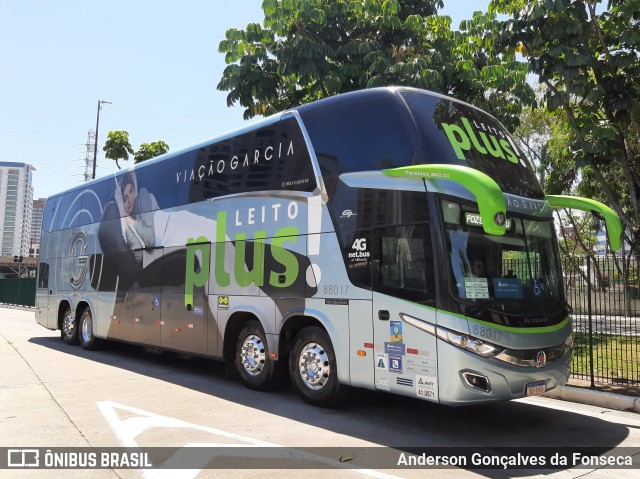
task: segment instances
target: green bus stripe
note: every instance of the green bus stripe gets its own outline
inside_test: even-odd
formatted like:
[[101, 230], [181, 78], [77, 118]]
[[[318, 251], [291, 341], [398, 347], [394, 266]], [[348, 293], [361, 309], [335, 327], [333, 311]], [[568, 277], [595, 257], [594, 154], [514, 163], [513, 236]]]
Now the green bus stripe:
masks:
[[504, 331], [527, 334], [546, 333], [554, 332], [562, 329], [570, 322], [571, 318], [567, 317], [561, 322], [555, 325], [540, 327], [531, 327], [527, 328], [523, 327], [510, 327], [488, 322], [464, 316], [470, 321], [473, 322]]
[[571, 319], [569, 316], [559, 323], [551, 326], [535, 327], [513, 327], [501, 325], [473, 318], [463, 315], [423, 305], [399, 298], [401, 301], [431, 311], [463, 319], [489, 327], [508, 332], [528, 334], [547, 333], [554, 332], [562, 329], [569, 323]]

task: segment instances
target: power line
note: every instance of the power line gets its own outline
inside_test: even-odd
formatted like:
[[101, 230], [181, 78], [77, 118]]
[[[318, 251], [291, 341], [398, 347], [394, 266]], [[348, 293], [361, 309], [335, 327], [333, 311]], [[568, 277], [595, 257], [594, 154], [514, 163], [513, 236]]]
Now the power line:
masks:
[[29, 146], [21, 145], [17, 145], [13, 148], [5, 148], [3, 145], [2, 154], [11, 153], [20, 153], [22, 154], [31, 152], [36, 153], [39, 151], [44, 150], [50, 151], [54, 149], [59, 150], [73, 148], [80, 146], [85, 146], [85, 144], [66, 144], [68, 145], [57, 144], [59, 145], [46, 143], [41, 146], [37, 146], [33, 145]]

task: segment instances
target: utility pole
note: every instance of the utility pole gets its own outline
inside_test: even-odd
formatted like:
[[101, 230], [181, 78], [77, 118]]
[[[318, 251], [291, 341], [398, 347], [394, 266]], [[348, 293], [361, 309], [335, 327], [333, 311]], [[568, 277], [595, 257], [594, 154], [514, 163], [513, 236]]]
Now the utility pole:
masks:
[[93, 170], [92, 179], [95, 179], [96, 174], [97, 154], [98, 142], [99, 124], [100, 112], [103, 104], [112, 104], [111, 102], [102, 100], [98, 100], [97, 115], [95, 134], [94, 158], [93, 161]]
[[91, 171], [93, 168], [92, 164], [95, 160], [92, 161], [93, 152], [95, 151], [95, 132], [92, 130], [88, 130], [88, 136], [86, 145], [85, 168], [84, 177], [84, 181], [86, 182], [91, 180]]

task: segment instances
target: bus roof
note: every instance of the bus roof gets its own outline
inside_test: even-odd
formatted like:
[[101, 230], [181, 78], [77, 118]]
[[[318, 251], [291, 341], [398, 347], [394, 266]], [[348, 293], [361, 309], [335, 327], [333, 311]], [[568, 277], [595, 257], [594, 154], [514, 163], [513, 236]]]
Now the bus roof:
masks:
[[[278, 121], [285, 115], [294, 111], [299, 113], [308, 132], [315, 150], [326, 152], [321, 137], [336, 131], [336, 125], [326, 121], [333, 111], [341, 110], [337, 117], [344, 117], [346, 112], [353, 113], [357, 110], [383, 110], [390, 108], [395, 109], [398, 120], [407, 132], [406, 142], [412, 142], [415, 150], [433, 148], [434, 131], [420, 131], [420, 121], [416, 118], [418, 109], [412, 110], [412, 102], [406, 99], [411, 95], [429, 98], [432, 102], [453, 105], [466, 112], [471, 112], [491, 122], [494, 129], [498, 129], [506, 135], [506, 131], [493, 116], [474, 106], [443, 94], [410, 87], [393, 86], [368, 89], [350, 92], [323, 99], [303, 105], [260, 119], [251, 121], [240, 127], [180, 149], [165, 154], [111, 174], [74, 187], [51, 197], [55, 198], [67, 193], [86, 188], [98, 182], [119, 176], [131, 171], [137, 172], [161, 162], [211, 145], [218, 142], [268, 126]], [[538, 187], [531, 189], [518, 188], [515, 193], [522, 196], [542, 197], [542, 190]], [[415, 162], [415, 151], [411, 160], [406, 159], [395, 165], [384, 164], [375, 168], [370, 168], [368, 164], [363, 163], [362, 170], [380, 169], [396, 166], [409, 166], [408, 160]], [[419, 155], [421, 163], [431, 163], [440, 161], [435, 161], [423, 152]], [[484, 167], [477, 167], [467, 153], [463, 163], [483, 171]], [[368, 122], [377, 121], [367, 112]], [[337, 130], [343, 135], [347, 133], [342, 126]], [[379, 115], [384, 121], [388, 115], [384, 113]], [[452, 125], [452, 136], [456, 134], [455, 125]], [[502, 171], [496, 171], [493, 176], [503, 175]], [[313, 117], [322, 118], [314, 124]], [[349, 158], [339, 158], [349, 164]], [[521, 154], [523, 163], [529, 164]], [[527, 174], [527, 181], [531, 182], [532, 178]], [[413, 115], [413, 121], [406, 120]], [[357, 127], [354, 122], [348, 126]], [[537, 180], [533, 175], [533, 180], [537, 185]], [[422, 147], [416, 144], [422, 142]], [[384, 127], [388, 131], [389, 125]], [[383, 140], [388, 143], [392, 140]], [[498, 181], [501, 187], [505, 186]], [[419, 135], [422, 139], [416, 139]]]

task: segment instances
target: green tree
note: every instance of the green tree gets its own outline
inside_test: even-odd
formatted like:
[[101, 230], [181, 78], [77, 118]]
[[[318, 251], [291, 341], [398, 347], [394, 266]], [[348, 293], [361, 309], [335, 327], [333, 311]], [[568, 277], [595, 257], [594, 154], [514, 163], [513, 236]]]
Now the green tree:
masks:
[[127, 161], [130, 155], [134, 154], [134, 151], [129, 141], [129, 133], [126, 131], [113, 131], [109, 132], [105, 143], [103, 149], [106, 158], [114, 160], [119, 170], [121, 168], [117, 160], [122, 160]]
[[229, 29], [219, 47], [228, 64], [218, 85], [219, 90], [228, 91], [227, 102], [229, 106], [239, 104], [245, 108], [244, 118], [270, 114], [335, 94], [376, 86], [401, 85], [423, 88], [451, 95], [488, 109], [511, 129], [515, 128], [522, 105], [534, 103], [532, 88], [525, 81], [527, 68], [512, 55], [494, 49], [494, 39], [498, 24], [494, 13], [474, 13], [473, 18], [461, 23], [459, 31], [452, 31], [450, 17], [437, 15], [437, 9], [443, 6], [442, 0], [264, 0], [262, 6], [264, 13], [263, 25], [251, 23], [244, 29]]
[[564, 160], [577, 171], [575, 178], [581, 190], [610, 204], [620, 216], [625, 226], [628, 241], [635, 251], [640, 245], [640, 151], [638, 139], [640, 130], [640, 84], [637, 80], [640, 75], [640, 0], [557, 0], [492, 0], [489, 10], [506, 14], [511, 17], [502, 24], [498, 45], [523, 52], [531, 73], [538, 75], [539, 82], [546, 87], [545, 104], [548, 110], [562, 115], [566, 126], [564, 140], [568, 145], [562, 149]]
[[137, 151], [135, 152], [134, 159], [135, 165], [149, 159], [154, 158], [163, 154], [167, 153], [169, 150], [169, 145], [161, 140], [156, 142], [148, 143], [142, 143]]
[[[533, 163], [540, 182], [546, 194], [575, 194], [591, 196], [588, 192], [580, 191], [583, 185], [580, 181], [582, 178], [576, 168], [571, 146], [574, 139], [574, 135], [565, 118], [561, 115], [548, 112], [545, 107], [540, 106], [532, 108], [524, 108], [520, 118], [520, 124], [515, 131], [515, 135], [523, 150], [527, 152]], [[540, 99], [544, 91], [540, 90]]]

